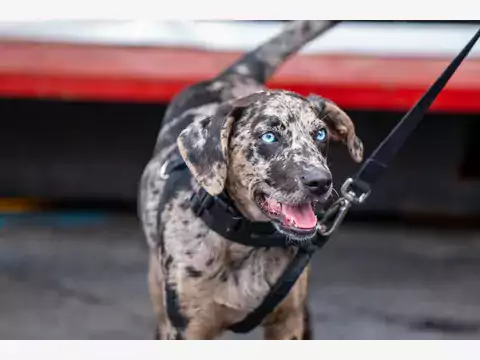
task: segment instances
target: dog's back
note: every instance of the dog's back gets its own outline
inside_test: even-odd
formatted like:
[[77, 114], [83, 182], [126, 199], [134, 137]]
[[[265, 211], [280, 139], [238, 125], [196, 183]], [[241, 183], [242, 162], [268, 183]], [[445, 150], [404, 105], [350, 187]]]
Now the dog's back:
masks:
[[221, 104], [263, 89], [265, 84], [279, 66], [283, 64], [291, 55], [295, 53], [305, 44], [329, 29], [337, 23], [336, 21], [293, 21], [281, 33], [243, 56], [213, 79], [201, 82], [186, 88], [172, 100], [163, 119], [162, 126], [155, 149], [155, 153], [173, 144], [181, 131], [197, 117], [206, 117], [212, 115]]

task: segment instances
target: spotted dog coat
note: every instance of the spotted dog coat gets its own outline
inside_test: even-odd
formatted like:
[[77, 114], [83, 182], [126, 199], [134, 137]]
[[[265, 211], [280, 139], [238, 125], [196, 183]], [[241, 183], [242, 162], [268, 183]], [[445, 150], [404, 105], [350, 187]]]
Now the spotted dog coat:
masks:
[[[255, 199], [258, 193], [266, 194], [280, 203], [295, 204], [311, 200], [312, 196], [299, 181], [306, 169], [321, 169], [326, 176], [330, 176], [326, 160], [327, 143], [317, 144], [312, 136], [318, 129], [327, 128], [329, 139], [344, 142], [355, 162], [362, 159], [362, 144], [355, 134], [354, 127], [348, 116], [331, 101], [313, 95], [307, 98], [287, 91], [265, 89], [264, 83], [283, 62], [308, 42], [334, 26], [336, 22], [326, 21], [293, 21], [278, 35], [247, 54], [215, 78], [192, 86], [177, 95], [166, 112], [153, 154], [142, 175], [139, 192], [139, 217], [150, 249], [149, 280], [150, 293], [157, 318], [156, 339], [214, 339], [221, 335], [228, 327], [242, 319], [259, 305], [295, 254], [295, 248], [253, 248], [229, 241], [211, 230], [191, 210], [189, 200], [193, 192], [202, 187], [213, 196], [225, 190], [245, 217], [254, 221], [271, 221]], [[310, 339], [309, 316], [307, 306], [307, 268], [283, 302], [263, 322], [266, 339]], [[175, 179], [165, 180], [161, 175], [161, 167], [178, 148], [190, 171], [177, 172]], [[265, 131], [275, 131], [281, 140], [273, 144], [262, 143], [259, 139]], [[315, 198], [322, 203], [331, 193], [331, 188]], [[300, 240], [290, 233], [293, 240]]]

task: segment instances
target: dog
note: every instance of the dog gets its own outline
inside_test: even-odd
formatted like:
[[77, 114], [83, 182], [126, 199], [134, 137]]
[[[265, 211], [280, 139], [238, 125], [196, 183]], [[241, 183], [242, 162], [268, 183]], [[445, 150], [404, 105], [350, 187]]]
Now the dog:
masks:
[[[316, 95], [305, 97], [289, 91], [266, 89], [265, 84], [276, 69], [303, 46], [336, 25], [337, 21], [291, 21], [279, 34], [245, 55], [214, 78], [188, 87], [175, 97], [166, 111], [152, 157], [145, 168], [139, 184], [138, 215], [150, 251], [148, 278], [150, 296], [156, 316], [156, 339], [216, 339], [260, 304], [296, 252], [295, 247], [281, 248], [262, 248], [246, 246], [229, 240], [214, 232], [192, 211], [189, 201], [193, 193], [202, 188], [214, 197], [225, 191], [245, 218], [258, 222], [269, 222], [293, 244], [310, 241], [316, 232], [317, 219], [312, 206], [325, 203], [333, 194], [332, 175], [327, 164], [327, 151], [330, 140], [344, 143], [354, 161], [361, 162], [363, 155], [363, 146], [348, 115], [333, 102]], [[262, 323], [265, 339], [286, 339], [291, 340], [312, 339], [307, 297], [308, 266], [287, 296]], [[179, 152], [188, 169], [173, 181], [168, 181], [164, 173], [165, 164], [174, 152]]]

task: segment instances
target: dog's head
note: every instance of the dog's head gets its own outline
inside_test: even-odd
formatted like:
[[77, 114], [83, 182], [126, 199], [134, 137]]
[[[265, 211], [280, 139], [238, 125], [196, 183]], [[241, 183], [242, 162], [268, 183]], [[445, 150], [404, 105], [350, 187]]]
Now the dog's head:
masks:
[[179, 149], [191, 172], [208, 193], [215, 196], [222, 192], [225, 188], [240, 210], [251, 220], [272, 222], [278, 230], [297, 240], [310, 238], [315, 234], [317, 220], [311, 204], [325, 202], [332, 193], [332, 176], [327, 163], [327, 152], [329, 141], [340, 141], [346, 144], [351, 156], [358, 163], [363, 158], [363, 145], [356, 135], [352, 121], [341, 109], [332, 102], [317, 96], [302, 97], [293, 93], [282, 91], [266, 91], [252, 94], [221, 106], [214, 115], [192, 123], [178, 137]]

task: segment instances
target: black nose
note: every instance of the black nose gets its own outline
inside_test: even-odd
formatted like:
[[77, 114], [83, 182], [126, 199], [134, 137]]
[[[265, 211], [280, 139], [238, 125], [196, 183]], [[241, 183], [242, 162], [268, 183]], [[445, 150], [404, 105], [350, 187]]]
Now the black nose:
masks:
[[330, 173], [324, 170], [312, 170], [304, 173], [301, 177], [303, 183], [313, 194], [317, 195], [321, 195], [328, 191], [332, 184], [332, 179]]

